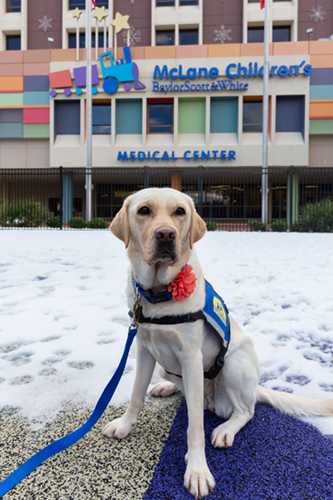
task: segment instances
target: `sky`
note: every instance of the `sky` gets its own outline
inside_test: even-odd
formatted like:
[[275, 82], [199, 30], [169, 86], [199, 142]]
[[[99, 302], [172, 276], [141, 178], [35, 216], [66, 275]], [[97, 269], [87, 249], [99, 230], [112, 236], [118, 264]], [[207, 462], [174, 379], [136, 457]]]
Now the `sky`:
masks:
[[[40, 230], [2, 230], [0, 234], [0, 407], [8, 405], [19, 408], [21, 414], [34, 420], [34, 426], [42, 426], [67, 404], [87, 405], [92, 408], [118, 365], [125, 344], [129, 322], [125, 291], [129, 263], [123, 244], [108, 231]], [[260, 362], [262, 386], [305, 396], [319, 398], [333, 398], [333, 234], [209, 232], [195, 246], [205, 277], [223, 298], [231, 313], [246, 334], [252, 338]], [[135, 341], [123, 377], [112, 401], [112, 405], [123, 405], [129, 401], [135, 373]], [[309, 417], [305, 419], [326, 434], [333, 434], [333, 417]]]

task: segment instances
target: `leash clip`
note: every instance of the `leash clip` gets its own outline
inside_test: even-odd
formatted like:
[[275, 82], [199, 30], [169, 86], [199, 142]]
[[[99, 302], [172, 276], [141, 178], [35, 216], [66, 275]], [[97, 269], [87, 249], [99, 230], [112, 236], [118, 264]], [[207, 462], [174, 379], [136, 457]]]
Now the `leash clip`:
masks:
[[139, 321], [140, 316], [142, 316], [142, 306], [140, 303], [141, 299], [141, 295], [136, 284], [133, 271], [131, 271], [131, 279], [134, 292], [134, 296], [133, 317], [130, 328], [137, 328]]

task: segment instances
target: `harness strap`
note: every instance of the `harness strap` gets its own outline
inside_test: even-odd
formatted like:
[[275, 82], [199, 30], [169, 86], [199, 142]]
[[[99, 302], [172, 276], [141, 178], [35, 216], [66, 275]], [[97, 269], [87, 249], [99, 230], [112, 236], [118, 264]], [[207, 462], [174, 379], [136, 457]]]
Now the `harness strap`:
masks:
[[[206, 320], [206, 318], [202, 310], [200, 310], [194, 313], [189, 313], [184, 315], [174, 316], [165, 316], [158, 318], [144, 317], [142, 311], [142, 307], [143, 306], [139, 306], [137, 313], [137, 320], [140, 324], [144, 323], [148, 323], [160, 325], [172, 325], [189, 322], [194, 322], [200, 319]], [[132, 311], [129, 311], [128, 316], [133, 317]], [[141, 311], [140, 308], [141, 307]]]
[[[136, 312], [137, 322], [141, 324], [146, 323], [161, 325], [172, 325], [184, 323], [189, 322], [194, 322], [200, 319], [206, 320], [206, 316], [202, 310], [200, 310], [194, 313], [189, 313], [184, 315], [178, 316], [165, 316], [158, 318], [144, 317], [142, 311], [142, 306], [140, 305]], [[211, 380], [215, 378], [223, 367], [224, 365], [224, 358], [228, 348], [224, 346], [220, 336], [216, 332], [212, 325], [208, 322], [206, 322], [207, 325], [212, 331], [221, 343], [221, 350], [214, 363], [212, 367], [206, 372], [204, 372], [204, 378]], [[182, 378], [182, 376], [177, 374], [172, 373], [165, 370], [167, 374], [178, 376], [176, 377]], [[129, 316], [133, 318], [133, 312], [129, 311]]]

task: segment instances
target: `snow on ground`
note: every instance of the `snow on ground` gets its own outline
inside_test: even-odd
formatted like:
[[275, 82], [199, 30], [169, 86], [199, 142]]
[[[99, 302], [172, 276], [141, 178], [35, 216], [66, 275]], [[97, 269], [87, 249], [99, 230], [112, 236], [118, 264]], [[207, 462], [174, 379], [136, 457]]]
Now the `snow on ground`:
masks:
[[[22, 408], [22, 414], [44, 421], [51, 417], [67, 403], [84, 403], [93, 407], [119, 362], [127, 335], [128, 321], [125, 293], [125, 286], [128, 263], [123, 244], [107, 231], [46, 231], [10, 230], [0, 232], [0, 406], [10, 405]], [[262, 382], [265, 386], [312, 397], [333, 398], [333, 234], [312, 234], [215, 232], [207, 234], [196, 246], [205, 275], [224, 299], [231, 313], [254, 342], [261, 366]], [[126, 403], [129, 399], [134, 377], [135, 360], [132, 352], [124, 377], [111, 403], [118, 405]], [[306, 419], [325, 433], [333, 435], [333, 417]]]

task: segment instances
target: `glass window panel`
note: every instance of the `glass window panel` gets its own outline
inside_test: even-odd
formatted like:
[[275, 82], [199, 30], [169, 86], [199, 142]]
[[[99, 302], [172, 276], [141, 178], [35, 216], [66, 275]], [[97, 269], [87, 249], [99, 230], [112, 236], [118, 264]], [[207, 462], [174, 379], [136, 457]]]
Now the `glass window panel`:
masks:
[[173, 133], [173, 103], [148, 103], [148, 133]]
[[180, 0], [180, 6], [185, 6], [198, 5], [198, 0]]
[[262, 132], [262, 115], [263, 111], [262, 106], [262, 101], [243, 101], [243, 132]]
[[9, 50], [21, 50], [21, 36], [19, 35], [12, 35], [6, 37], [6, 49]]
[[111, 134], [111, 104], [103, 103], [93, 103], [92, 108], [92, 134]]
[[273, 27], [273, 42], [289, 42], [290, 40], [290, 26], [275, 26], [277, 27]]
[[10, 13], [13, 12], [21, 12], [21, 0], [7, 0], [6, 7], [6, 12]]
[[174, 31], [169, 30], [171, 31], [156, 31], [156, 46], [170, 45], [174, 45], [175, 36]]
[[[85, 0], [69, 0], [69, 10], [73, 10], [77, 7], [81, 10], [85, 10]], [[109, 4], [108, 0], [95, 0], [95, 5], [98, 7], [103, 7], [103, 6], [107, 9], [109, 8]]]
[[[70, 33], [69, 36], [69, 48], [76, 48], [76, 33]], [[99, 31], [98, 36], [98, 46], [102, 48], [103, 46], [104, 48], [104, 33]], [[80, 33], [79, 36], [79, 48], [85, 48], [85, 33]], [[93, 48], [95, 48], [95, 33], [92, 33], [91, 41], [92, 47]], [[107, 34], [106, 40], [106, 44], [107, 48], [109, 46], [109, 42], [108, 33]]]
[[264, 42], [264, 28], [262, 27], [249, 27], [248, 30], [248, 43], [260, 43]]
[[156, 0], [156, 7], [157, 7], [174, 6], [175, 4], [174, 0]]
[[198, 30], [196, 29], [194, 30], [180, 30], [179, 35], [180, 33], [180, 45], [197, 45], [198, 43]]

